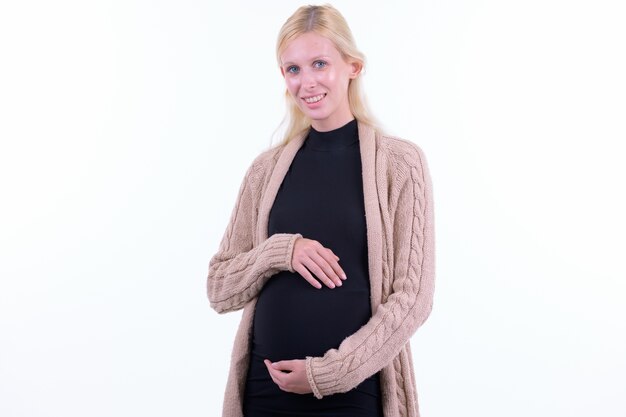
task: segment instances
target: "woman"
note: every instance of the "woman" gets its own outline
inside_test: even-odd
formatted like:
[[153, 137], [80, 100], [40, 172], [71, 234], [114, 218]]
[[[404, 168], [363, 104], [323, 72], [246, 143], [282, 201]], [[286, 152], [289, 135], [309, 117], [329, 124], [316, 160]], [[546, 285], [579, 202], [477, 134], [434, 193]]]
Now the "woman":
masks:
[[359, 83], [365, 57], [357, 50], [348, 25], [337, 10], [328, 6], [302, 6], [285, 22], [277, 41], [277, 59], [287, 87], [289, 126], [283, 142], [263, 152], [251, 164], [242, 183], [233, 212], [217, 253], [210, 260], [207, 287], [210, 304], [219, 314], [244, 308], [233, 350], [223, 409], [224, 417], [317, 416], [415, 417], [419, 415], [409, 339], [431, 312], [434, 286], [434, 224], [431, 180], [423, 151], [411, 142], [386, 135], [376, 128], [364, 103]]

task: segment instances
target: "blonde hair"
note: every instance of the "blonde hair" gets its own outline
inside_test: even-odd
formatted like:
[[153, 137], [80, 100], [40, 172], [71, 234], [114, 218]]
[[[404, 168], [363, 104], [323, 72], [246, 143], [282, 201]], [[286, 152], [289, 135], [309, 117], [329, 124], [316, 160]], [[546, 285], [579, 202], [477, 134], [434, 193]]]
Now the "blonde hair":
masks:
[[[363, 71], [366, 59], [363, 53], [358, 50], [351, 31], [346, 21], [339, 11], [329, 4], [320, 6], [314, 5], [301, 6], [286, 20], [279, 33], [276, 48], [276, 58], [280, 67], [282, 63], [280, 56], [290, 42], [302, 34], [309, 32], [314, 32], [329, 39], [347, 62], [356, 61], [361, 65]], [[311, 120], [300, 109], [286, 89], [285, 94], [287, 105], [287, 112], [281, 125], [286, 125], [286, 129], [280, 145], [284, 145], [297, 136], [306, 132], [311, 127]], [[369, 109], [362, 88], [361, 73], [355, 78], [350, 80], [348, 88], [348, 97], [350, 109], [355, 118], [359, 122], [374, 126], [378, 124]]]

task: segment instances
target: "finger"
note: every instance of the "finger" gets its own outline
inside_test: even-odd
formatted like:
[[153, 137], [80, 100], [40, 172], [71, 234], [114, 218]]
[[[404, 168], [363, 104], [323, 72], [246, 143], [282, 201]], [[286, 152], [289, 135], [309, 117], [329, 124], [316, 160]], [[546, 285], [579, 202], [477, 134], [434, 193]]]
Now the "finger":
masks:
[[325, 248], [327, 252], [327, 253], [331, 254], [335, 259], [336, 257], [336, 261], [337, 260], [341, 259], [329, 248]]
[[323, 256], [319, 254], [314, 254], [310, 257], [316, 264], [319, 269], [312, 272], [314, 272], [319, 278], [321, 273], [323, 276], [322, 281], [325, 282], [328, 280], [332, 282], [334, 286], [340, 287], [343, 283], [341, 279], [337, 273], [333, 268], [333, 264], [338, 266], [337, 261], [333, 258], [327, 254]]
[[279, 385], [279, 384], [272, 372], [272, 371], [269, 366], [268, 368], [267, 366], [266, 366], [268, 370], [269, 375], [273, 382], [277, 385]]
[[328, 262], [330, 266], [338, 277], [344, 280], [348, 278], [347, 277], [345, 273], [341, 267], [338, 262], [340, 259], [331, 249], [327, 248], [326, 247], [327, 253], [328, 253], [332, 255], [335, 259], [330, 259], [325, 257], [325, 258]]
[[281, 372], [272, 368], [271, 363], [269, 360], [265, 359], [264, 362], [272, 379], [274, 383], [280, 386], [282, 385], [281, 374]]
[[[291, 378], [293, 378], [292, 373], [285, 373], [275, 369], [272, 369], [270, 374], [272, 379], [277, 386], [282, 390], [286, 392], [293, 392], [293, 388], [291, 386]], [[272, 368], [271, 364], [268, 368]]]
[[313, 286], [318, 289], [321, 289], [322, 286], [318, 280], [314, 278], [308, 270], [304, 265], [300, 263], [298, 266], [294, 266], [294, 270], [298, 272], [301, 276]]
[[314, 274], [317, 279], [330, 288], [335, 288], [335, 284], [324, 272], [321, 267], [317, 264], [322, 258], [316, 254], [312, 254], [311, 257], [303, 261], [306, 267]]
[[343, 280], [347, 279], [347, 277], [345, 272], [341, 267], [338, 262], [340, 258], [335, 255], [334, 255], [336, 258], [335, 262], [329, 262], [331, 266], [337, 275]]
[[346, 280], [347, 278], [347, 276], [344, 270], [340, 267], [338, 263], [335, 262], [330, 264], [334, 271], [341, 280]]
[[280, 361], [271, 363], [271, 367], [277, 370], [282, 371], [291, 371], [294, 369], [294, 365], [293, 361], [289, 360], [282, 360], [284, 361]]
[[327, 253], [329, 256], [323, 254], [321, 255], [326, 262], [323, 267], [324, 270], [327, 276], [331, 277], [336, 284], [336, 285], [340, 286], [342, 285], [342, 281], [346, 277], [345, 273], [337, 261], [338, 257], [328, 248]]

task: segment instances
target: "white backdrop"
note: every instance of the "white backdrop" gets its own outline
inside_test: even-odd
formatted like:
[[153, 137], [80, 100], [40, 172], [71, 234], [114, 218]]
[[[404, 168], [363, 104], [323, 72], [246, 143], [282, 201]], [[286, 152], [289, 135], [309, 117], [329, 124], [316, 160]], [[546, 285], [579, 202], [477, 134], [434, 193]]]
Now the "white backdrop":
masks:
[[[208, 264], [222, 237], [243, 175], [253, 158], [266, 148], [283, 115], [283, 85], [274, 57], [274, 42], [281, 23], [300, 5], [291, 1], [234, 1], [215, 5], [207, 1], [4, 1], [0, 6], [0, 411], [2, 417], [85, 416], [219, 416], [231, 347], [240, 312], [220, 316], [210, 309], [204, 288]], [[625, 8], [622, 1], [529, 0], [407, 1], [378, 2], [334, 1], [334, 5], [344, 14], [369, 62], [364, 81], [372, 108], [389, 132], [418, 143], [427, 155], [434, 186], [437, 254], [437, 282], [433, 313], [412, 339], [421, 411], [424, 417], [476, 416], [619, 417], [626, 415], [626, 297], [624, 162], [626, 99]]]

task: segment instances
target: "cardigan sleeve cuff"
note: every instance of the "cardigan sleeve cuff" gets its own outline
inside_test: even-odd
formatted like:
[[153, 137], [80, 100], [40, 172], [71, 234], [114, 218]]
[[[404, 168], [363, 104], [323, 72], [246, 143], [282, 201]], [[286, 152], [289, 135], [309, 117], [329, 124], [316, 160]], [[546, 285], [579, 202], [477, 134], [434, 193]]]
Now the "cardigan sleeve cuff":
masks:
[[307, 377], [309, 383], [311, 388], [314, 395], [317, 399], [322, 399], [323, 397], [319, 391], [315, 382], [312, 375], [311, 362], [312, 358], [314, 357], [308, 356], [307, 355], [305, 365]]
[[266, 249], [268, 257], [269, 265], [280, 270], [287, 270], [290, 272], [294, 272], [292, 265], [292, 259], [295, 242], [298, 238], [302, 237], [302, 235], [298, 233], [293, 234], [289, 233], [276, 233], [268, 238], [268, 240]]

